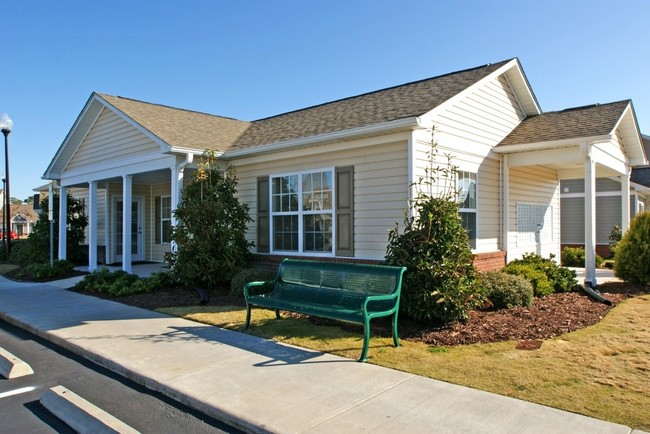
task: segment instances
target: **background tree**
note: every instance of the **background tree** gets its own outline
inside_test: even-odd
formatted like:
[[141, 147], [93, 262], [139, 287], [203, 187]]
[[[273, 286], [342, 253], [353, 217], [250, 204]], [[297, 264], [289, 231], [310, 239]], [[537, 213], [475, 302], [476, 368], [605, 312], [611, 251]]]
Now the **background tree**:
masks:
[[[50, 257], [50, 224], [47, 209], [39, 211], [39, 218], [35, 224], [32, 232], [24, 243], [14, 245], [11, 254], [11, 260], [23, 265], [43, 263], [49, 263]], [[77, 264], [87, 263], [87, 251], [82, 247], [85, 237], [85, 229], [88, 223], [83, 202], [68, 193], [67, 202], [67, 260]], [[58, 247], [59, 230], [59, 212], [54, 212], [54, 259], [58, 259]], [[59, 210], [59, 194], [55, 193], [53, 197], [55, 210]]]
[[185, 188], [182, 194], [182, 200], [173, 215], [179, 220], [176, 227], [172, 229], [171, 240], [175, 247], [167, 258], [171, 265], [174, 274], [183, 285], [191, 287], [212, 287], [218, 284], [228, 283], [236, 273], [246, 265], [249, 257], [249, 248], [254, 245], [245, 238], [247, 223], [251, 222], [248, 206], [240, 203], [236, 195], [238, 182], [234, 171], [229, 168], [225, 173], [219, 173], [214, 153], [206, 152], [192, 183]]

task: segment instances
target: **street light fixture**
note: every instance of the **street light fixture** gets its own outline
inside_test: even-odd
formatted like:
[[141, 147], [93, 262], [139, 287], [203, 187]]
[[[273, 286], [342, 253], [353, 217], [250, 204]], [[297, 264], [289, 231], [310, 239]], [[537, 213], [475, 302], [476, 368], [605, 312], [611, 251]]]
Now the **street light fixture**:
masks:
[[5, 113], [0, 116], [0, 128], [4, 136], [5, 146], [5, 177], [6, 181], [5, 198], [5, 213], [9, 230], [9, 232], [5, 226], [5, 231], [6, 241], [5, 245], [6, 251], [6, 259], [9, 260], [11, 248], [11, 235], [11, 223], [10, 204], [9, 181], [9, 168], [8, 145], [8, 136], [11, 131], [13, 126], [13, 122], [9, 116]]

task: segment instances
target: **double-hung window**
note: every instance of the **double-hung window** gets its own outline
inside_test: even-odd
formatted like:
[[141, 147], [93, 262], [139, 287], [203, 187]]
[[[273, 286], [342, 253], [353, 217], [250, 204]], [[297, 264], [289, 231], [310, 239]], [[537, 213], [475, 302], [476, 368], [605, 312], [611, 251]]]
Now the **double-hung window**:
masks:
[[155, 244], [166, 244], [170, 242], [171, 226], [171, 196], [160, 196], [155, 198]]
[[462, 223], [468, 234], [470, 248], [475, 249], [477, 238], [477, 178], [475, 173], [463, 171], [457, 171], [458, 183], [458, 196], [459, 210]]
[[333, 200], [334, 194], [333, 169], [314, 171], [275, 176], [271, 176], [271, 194], [272, 250], [278, 252], [292, 252], [310, 254], [333, 254], [333, 227], [334, 211]]

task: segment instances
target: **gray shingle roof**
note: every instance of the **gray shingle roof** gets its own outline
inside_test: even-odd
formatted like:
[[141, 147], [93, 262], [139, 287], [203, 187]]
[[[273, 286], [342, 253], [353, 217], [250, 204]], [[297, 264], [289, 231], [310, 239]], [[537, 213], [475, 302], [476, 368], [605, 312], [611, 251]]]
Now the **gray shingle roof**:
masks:
[[211, 149], [223, 151], [233, 143], [249, 127], [250, 123], [234, 119], [144, 102], [131, 99], [103, 94], [98, 94], [105, 100], [163, 141], [172, 146], [186, 147], [201, 150]]
[[531, 116], [525, 119], [507, 136], [500, 142], [499, 146], [562, 140], [584, 137], [606, 135], [611, 133], [626, 107], [630, 104], [630, 100], [573, 108]]
[[98, 94], [104, 99], [153, 134], [170, 145], [201, 150], [210, 149], [222, 151], [247, 148], [378, 124], [405, 118], [423, 115], [496, 70], [511, 60], [501, 62], [439, 76], [323, 104], [251, 122], [244, 121], [103, 94]]
[[637, 167], [632, 169], [630, 178], [632, 182], [643, 185], [650, 188], [650, 167]]
[[264, 119], [254, 121], [251, 126], [234, 144], [232, 149], [240, 149], [345, 130], [360, 127], [379, 124], [390, 121], [423, 115], [496, 70], [511, 60], [501, 62], [393, 87], [295, 111]]

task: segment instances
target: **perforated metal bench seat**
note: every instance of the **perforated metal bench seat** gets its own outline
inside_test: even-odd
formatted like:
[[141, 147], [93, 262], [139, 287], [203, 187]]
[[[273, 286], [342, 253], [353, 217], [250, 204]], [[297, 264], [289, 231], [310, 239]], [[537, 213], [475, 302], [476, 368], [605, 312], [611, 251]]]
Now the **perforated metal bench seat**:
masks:
[[392, 327], [394, 346], [400, 346], [397, 331], [397, 322], [402, 279], [405, 267], [295, 260], [285, 259], [280, 265], [276, 279], [271, 282], [272, 289], [268, 292], [259, 294], [251, 294], [251, 288], [264, 286], [267, 282], [250, 282], [243, 288], [248, 310], [244, 329], [250, 325], [251, 311], [252, 306], [276, 310], [276, 318], [280, 318], [279, 311], [283, 310], [364, 325], [364, 344], [359, 362], [366, 361], [370, 335], [370, 320], [377, 317], [392, 316]]

